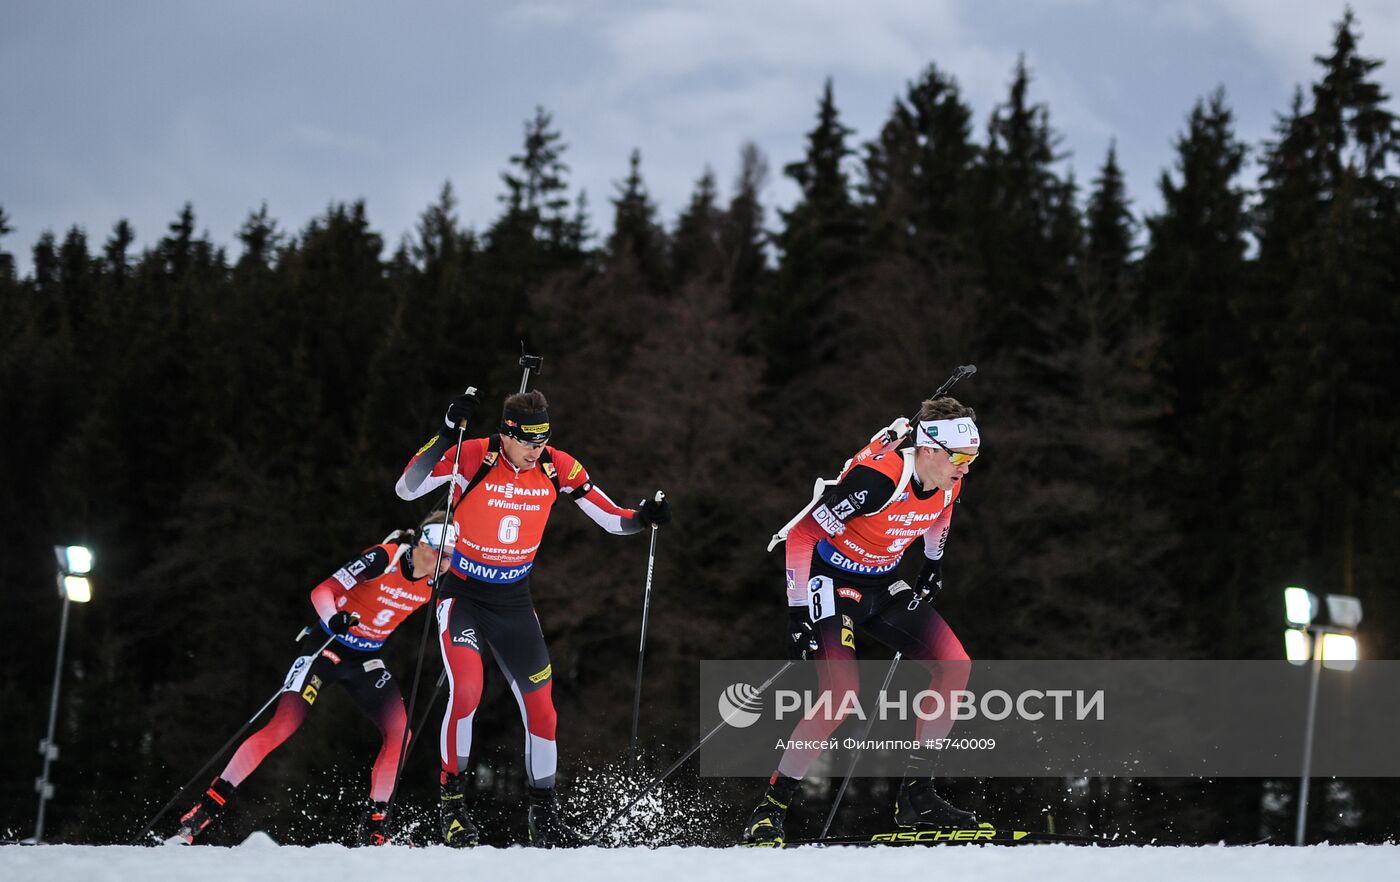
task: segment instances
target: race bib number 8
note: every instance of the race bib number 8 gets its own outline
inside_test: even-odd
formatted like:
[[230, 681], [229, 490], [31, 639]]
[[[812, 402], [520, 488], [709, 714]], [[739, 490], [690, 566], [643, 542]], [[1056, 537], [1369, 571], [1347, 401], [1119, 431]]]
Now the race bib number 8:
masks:
[[809, 580], [809, 613], [812, 621], [816, 622], [834, 615], [836, 610], [833, 581], [830, 577], [818, 576]]

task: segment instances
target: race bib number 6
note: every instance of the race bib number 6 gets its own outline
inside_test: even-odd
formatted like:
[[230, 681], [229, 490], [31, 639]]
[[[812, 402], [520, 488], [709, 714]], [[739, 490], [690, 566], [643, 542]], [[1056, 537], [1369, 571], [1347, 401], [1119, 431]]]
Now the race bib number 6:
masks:
[[519, 517], [512, 515], [507, 515], [501, 519], [498, 529], [498, 540], [503, 544], [513, 544], [518, 540], [520, 532], [521, 521]]

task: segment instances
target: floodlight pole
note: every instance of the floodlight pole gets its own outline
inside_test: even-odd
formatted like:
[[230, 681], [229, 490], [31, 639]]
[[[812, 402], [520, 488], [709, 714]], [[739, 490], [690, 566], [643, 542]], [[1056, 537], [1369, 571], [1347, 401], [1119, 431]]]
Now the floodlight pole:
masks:
[[64, 655], [70, 604], [69, 596], [64, 580], [64, 573], [60, 572], [58, 576], [59, 591], [63, 598], [56, 663], [51, 696], [51, 701], [46, 738], [40, 744], [39, 749], [43, 757], [42, 775], [34, 782], [39, 795], [35, 830], [33, 840], [35, 844], [43, 844], [43, 838], [46, 803], [53, 795], [53, 788], [49, 781], [50, 763], [57, 758], [58, 750], [54, 740], [62, 674], [62, 663]]
[[1309, 796], [1315, 722], [1320, 676], [1323, 661], [1322, 644], [1322, 634], [1309, 627], [1312, 638], [1312, 667], [1305, 724], [1303, 756], [1294, 844], [1298, 846], [1304, 846]]

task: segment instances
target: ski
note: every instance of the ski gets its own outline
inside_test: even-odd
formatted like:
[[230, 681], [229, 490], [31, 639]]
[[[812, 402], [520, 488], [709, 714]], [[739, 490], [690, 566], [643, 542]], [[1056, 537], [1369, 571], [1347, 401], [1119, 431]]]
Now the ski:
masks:
[[1142, 845], [1146, 842], [1116, 837], [1105, 837], [1075, 834], [1062, 834], [995, 827], [987, 822], [974, 827], [939, 827], [919, 829], [898, 829], [854, 836], [831, 836], [807, 840], [794, 840], [786, 843], [786, 847], [874, 846], [990, 845], [1058, 844], [1088, 846]]

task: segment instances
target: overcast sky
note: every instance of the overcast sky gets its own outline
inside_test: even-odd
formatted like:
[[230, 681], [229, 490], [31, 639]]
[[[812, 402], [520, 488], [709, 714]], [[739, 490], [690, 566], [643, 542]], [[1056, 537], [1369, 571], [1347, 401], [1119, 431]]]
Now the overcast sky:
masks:
[[[643, 176], [669, 227], [708, 163], [728, 197], [743, 141], [754, 140], [770, 158], [769, 206], [790, 204], [796, 193], [780, 166], [801, 156], [823, 81], [832, 76], [838, 108], [860, 144], [876, 135], [893, 101], [930, 61], [955, 77], [974, 111], [979, 142], [992, 107], [1004, 99], [1017, 55], [1023, 52], [1033, 75], [1031, 98], [1046, 104], [1078, 180], [1087, 187], [1114, 139], [1137, 213], [1159, 208], [1156, 179], [1173, 161], [1171, 144], [1195, 101], [1223, 84], [1246, 143], [1267, 139], [1296, 87], [1317, 79], [1313, 55], [1328, 52], [1343, 0], [698, 0], [521, 0], [494, 2], [311, 0], [208, 2], [201, 0], [0, 0], [0, 201], [16, 231], [3, 242], [29, 272], [29, 251], [42, 231], [84, 226], [96, 252], [118, 219], [129, 218], [143, 247], [158, 239], [186, 201], [193, 203], [199, 228], [237, 257], [236, 231], [263, 202], [284, 230], [298, 231], [331, 203], [365, 198], [370, 219], [393, 249], [448, 179], [456, 190], [463, 224], [481, 230], [499, 212], [500, 174], [521, 145], [524, 123], [538, 104], [551, 113], [566, 142], [573, 189], [586, 189], [598, 231], [611, 226], [611, 204], [633, 148], [641, 149]], [[1362, 30], [1361, 53], [1387, 62], [1377, 75], [1390, 95], [1400, 94], [1400, 1], [1351, 0]]]

